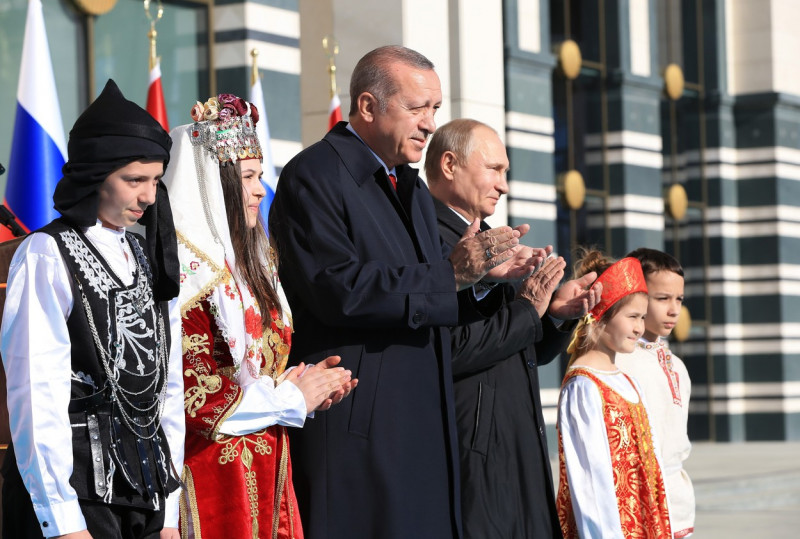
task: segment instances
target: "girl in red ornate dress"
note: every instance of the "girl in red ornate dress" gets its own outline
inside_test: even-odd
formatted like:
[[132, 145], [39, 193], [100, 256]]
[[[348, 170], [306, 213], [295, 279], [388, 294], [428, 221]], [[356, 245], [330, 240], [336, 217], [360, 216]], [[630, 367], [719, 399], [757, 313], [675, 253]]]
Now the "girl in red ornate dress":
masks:
[[603, 272], [596, 282], [602, 283], [602, 299], [578, 325], [568, 350], [572, 355], [561, 389], [558, 417], [560, 481], [557, 497], [557, 509], [565, 538], [668, 538], [672, 536], [666, 495], [660, 463], [657, 458], [647, 412], [639, 386], [615, 366], [616, 353], [630, 353], [643, 332], [648, 302], [647, 289], [639, 260], [627, 257], [612, 265], [597, 250], [587, 254], [576, 272], [578, 276], [592, 271]]
[[258, 119], [256, 107], [230, 94], [222, 94], [192, 108], [194, 123], [173, 129], [172, 166], [164, 179], [172, 195], [181, 269], [180, 305], [183, 328], [182, 336], [186, 438], [183, 477], [186, 489], [181, 499], [181, 532], [183, 537], [206, 538], [303, 538], [293, 487], [286, 427], [302, 427], [308, 412], [326, 409], [343, 398], [354, 385], [349, 372], [335, 366], [340, 360], [334, 356], [312, 367], [301, 366], [284, 373], [291, 342], [291, 321], [277, 279], [272, 256], [258, 208], [266, 192], [261, 182], [261, 150], [254, 127]]

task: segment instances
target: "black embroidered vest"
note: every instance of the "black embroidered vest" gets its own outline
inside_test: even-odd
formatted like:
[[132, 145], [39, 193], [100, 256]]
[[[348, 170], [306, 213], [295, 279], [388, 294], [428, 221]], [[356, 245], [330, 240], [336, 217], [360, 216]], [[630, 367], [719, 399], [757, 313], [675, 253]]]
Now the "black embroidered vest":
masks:
[[81, 230], [56, 220], [40, 230], [54, 238], [72, 280], [73, 308], [67, 321], [71, 344], [72, 370], [71, 398], [69, 412], [72, 427], [74, 466], [70, 482], [80, 498], [151, 509], [162, 509], [165, 494], [173, 491], [180, 485], [175, 475], [166, 438], [160, 424], [166, 388], [170, 338], [167, 302], [155, 303], [152, 291], [152, 276], [141, 237], [131, 233], [124, 235], [134, 255], [137, 270], [132, 285], [125, 286]]

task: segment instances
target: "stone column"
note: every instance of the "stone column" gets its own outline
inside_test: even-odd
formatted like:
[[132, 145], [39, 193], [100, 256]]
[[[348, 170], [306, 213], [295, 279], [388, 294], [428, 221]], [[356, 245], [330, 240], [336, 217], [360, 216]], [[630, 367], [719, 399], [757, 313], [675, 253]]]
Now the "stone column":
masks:
[[290, 2], [282, 2], [278, 0], [251, 0], [242, 2], [216, 1], [214, 9], [215, 53], [215, 65], [217, 77], [217, 90], [247, 97], [250, 92], [251, 59], [250, 52], [254, 47], [259, 50], [258, 60], [270, 133], [273, 160], [277, 171], [301, 149], [300, 81], [300, 15]]

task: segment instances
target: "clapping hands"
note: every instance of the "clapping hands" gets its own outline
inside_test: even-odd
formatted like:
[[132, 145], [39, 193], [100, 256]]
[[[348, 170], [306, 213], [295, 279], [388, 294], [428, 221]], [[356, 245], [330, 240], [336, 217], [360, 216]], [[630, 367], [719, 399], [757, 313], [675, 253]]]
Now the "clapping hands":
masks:
[[[491, 270], [516, 257], [522, 248], [519, 244], [519, 238], [529, 231], [529, 225], [523, 225], [513, 228], [506, 226], [493, 228], [480, 233], [480, 221], [476, 218], [450, 253], [450, 260], [453, 265], [458, 291], [466, 288], [477, 282]], [[519, 278], [533, 271], [535, 264], [514, 264], [513, 270], [519, 274]], [[515, 280], [507, 278], [512, 268], [497, 271], [506, 274], [504, 278], [493, 280]]]
[[351, 377], [351, 371], [337, 366], [341, 360], [341, 356], [330, 356], [323, 361], [308, 367], [302, 362], [286, 376], [286, 380], [296, 385], [301, 391], [305, 398], [308, 412], [328, 410], [331, 406], [340, 402], [357, 386], [358, 380]]
[[555, 292], [547, 312], [556, 319], [567, 320], [579, 318], [583, 316], [597, 305], [602, 295], [602, 283], [597, 283], [591, 286], [597, 278], [596, 272], [590, 272], [577, 279], [571, 280], [565, 283]]

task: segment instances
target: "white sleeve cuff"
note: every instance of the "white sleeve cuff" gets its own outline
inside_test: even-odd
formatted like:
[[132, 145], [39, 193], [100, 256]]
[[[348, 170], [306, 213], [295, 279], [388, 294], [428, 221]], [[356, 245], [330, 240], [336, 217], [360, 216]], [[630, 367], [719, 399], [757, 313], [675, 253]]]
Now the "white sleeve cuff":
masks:
[[304, 424], [306, 417], [308, 416], [313, 418], [313, 411], [308, 415], [305, 398], [302, 392], [294, 383], [289, 382], [285, 382], [280, 384], [275, 388], [284, 395], [289, 406], [285, 411], [287, 421], [291, 421], [291, 423], [285, 422], [281, 422], [284, 426], [288, 426], [301, 428]]
[[81, 531], [87, 528], [78, 500], [72, 500], [52, 504], [46, 507], [40, 506], [34, 508], [42, 533], [44, 537], [54, 537], [70, 533]]
[[270, 377], [262, 377], [255, 383], [243, 387], [243, 395], [236, 409], [222, 424], [219, 429], [220, 434], [235, 436], [240, 436], [255, 432], [276, 424], [289, 427], [302, 427], [306, 417], [306, 405], [304, 396], [297, 386], [290, 382], [283, 382], [276, 386]]
[[167, 495], [165, 503], [165, 519], [163, 528], [179, 528], [179, 502], [182, 491], [182, 487], [179, 488]]

